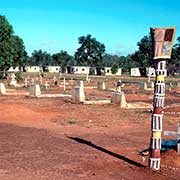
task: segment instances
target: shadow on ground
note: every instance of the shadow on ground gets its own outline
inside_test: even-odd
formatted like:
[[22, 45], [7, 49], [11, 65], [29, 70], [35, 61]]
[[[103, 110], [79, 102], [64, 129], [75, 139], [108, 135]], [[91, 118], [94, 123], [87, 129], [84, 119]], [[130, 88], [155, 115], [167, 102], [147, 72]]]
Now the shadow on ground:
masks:
[[124, 161], [130, 164], [138, 167], [142, 167], [144, 168], [147, 167], [142, 164], [132, 160], [126, 157], [121, 155], [108, 150], [102, 147], [96, 145], [89, 141], [76, 137], [67, 136], [68, 138], [73, 140], [79, 143], [84, 144], [96, 149], [109, 155]]

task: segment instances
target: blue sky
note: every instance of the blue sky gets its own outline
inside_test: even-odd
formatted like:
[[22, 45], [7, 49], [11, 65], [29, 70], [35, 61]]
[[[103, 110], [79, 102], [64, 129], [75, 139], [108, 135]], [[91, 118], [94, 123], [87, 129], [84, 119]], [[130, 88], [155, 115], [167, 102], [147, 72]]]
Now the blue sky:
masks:
[[175, 0], [171, 1], [167, 0], [88, 0], [28, 0], [0, 0], [0, 14], [5, 15], [10, 23], [13, 27], [16, 34], [20, 36], [24, 41], [28, 54], [31, 54], [35, 50], [41, 49], [51, 53], [55, 53], [61, 50], [65, 50], [72, 54], [73, 54], [79, 46], [78, 43], [78, 37], [85, 35], [90, 34], [99, 41], [105, 44], [107, 53], [125, 55], [134, 52], [137, 48], [136, 44], [143, 36], [149, 34], [149, 27], [155, 27], [176, 26], [177, 28], [176, 39], [180, 34], [179, 24], [180, 12], [180, 0]]

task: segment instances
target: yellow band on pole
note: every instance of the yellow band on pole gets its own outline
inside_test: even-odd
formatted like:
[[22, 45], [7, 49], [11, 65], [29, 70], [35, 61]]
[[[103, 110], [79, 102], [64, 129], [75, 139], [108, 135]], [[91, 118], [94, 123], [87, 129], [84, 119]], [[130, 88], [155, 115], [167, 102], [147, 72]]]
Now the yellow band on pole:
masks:
[[156, 79], [158, 81], [164, 81], [164, 75], [158, 75]]
[[161, 138], [161, 132], [153, 132], [152, 137], [155, 138]]

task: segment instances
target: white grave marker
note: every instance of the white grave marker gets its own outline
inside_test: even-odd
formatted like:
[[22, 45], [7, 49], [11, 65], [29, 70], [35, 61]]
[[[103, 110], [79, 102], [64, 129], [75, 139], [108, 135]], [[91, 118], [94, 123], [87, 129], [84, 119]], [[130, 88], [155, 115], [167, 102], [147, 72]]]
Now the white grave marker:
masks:
[[44, 85], [45, 89], [48, 89], [49, 87], [49, 85], [47, 81], [46, 81]]
[[30, 90], [29, 95], [35, 97], [37, 97], [41, 95], [41, 93], [40, 86], [36, 84], [37, 85], [32, 85], [30, 86]]
[[11, 75], [11, 80], [9, 84], [9, 85], [14, 86], [16, 86], [17, 85], [16, 76], [14, 73]]
[[5, 95], [6, 93], [6, 89], [4, 83], [0, 83], [0, 94]]

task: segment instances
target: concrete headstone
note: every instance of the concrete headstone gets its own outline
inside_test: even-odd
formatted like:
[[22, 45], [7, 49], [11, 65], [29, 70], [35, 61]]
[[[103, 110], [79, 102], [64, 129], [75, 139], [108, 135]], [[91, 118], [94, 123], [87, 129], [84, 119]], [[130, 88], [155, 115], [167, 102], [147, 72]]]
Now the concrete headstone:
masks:
[[147, 83], [146, 82], [142, 82], [141, 84], [140, 82], [140, 89], [142, 90], [146, 90], [147, 88]]
[[11, 75], [11, 80], [9, 84], [11, 86], [16, 86], [17, 85], [16, 76], [14, 73]]
[[0, 94], [5, 95], [6, 93], [6, 89], [4, 83], [0, 83]]
[[120, 105], [121, 108], [123, 108], [127, 107], [127, 104], [126, 99], [124, 93], [124, 92], [119, 93], [117, 92], [113, 92], [112, 95], [111, 101], [112, 103]]
[[43, 79], [41, 75], [39, 78], [39, 82], [41, 86], [43, 83]]
[[83, 81], [77, 80], [75, 83], [75, 85], [81, 88], [84, 88], [84, 84]]
[[85, 97], [84, 90], [82, 88], [75, 86], [77, 87], [74, 87], [72, 91], [72, 95], [73, 101], [78, 102], [84, 102], [85, 101]]
[[97, 89], [101, 90], [105, 90], [106, 89], [105, 82], [98, 82], [97, 85]]
[[37, 97], [41, 95], [41, 93], [40, 86], [36, 84], [35, 85], [31, 85], [30, 88], [30, 90], [29, 95], [35, 97]]
[[76, 86], [73, 87], [72, 93], [72, 97], [73, 101], [78, 102], [84, 102], [85, 100], [84, 86], [83, 81], [76, 81]]
[[58, 86], [58, 81], [56, 76], [53, 77], [54, 86]]
[[26, 77], [24, 80], [24, 87], [28, 87], [28, 79]]

